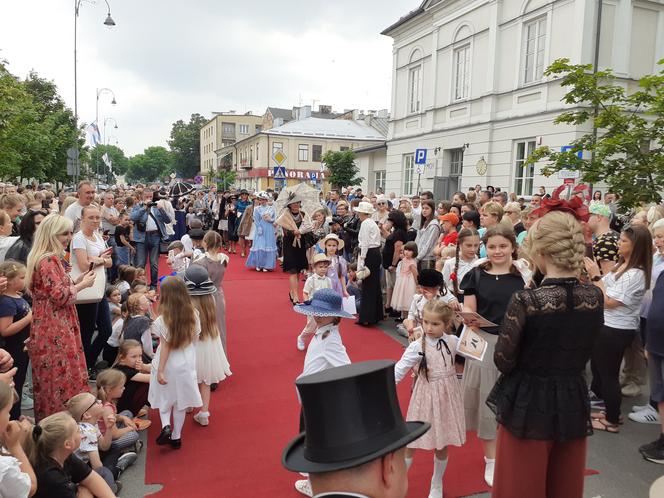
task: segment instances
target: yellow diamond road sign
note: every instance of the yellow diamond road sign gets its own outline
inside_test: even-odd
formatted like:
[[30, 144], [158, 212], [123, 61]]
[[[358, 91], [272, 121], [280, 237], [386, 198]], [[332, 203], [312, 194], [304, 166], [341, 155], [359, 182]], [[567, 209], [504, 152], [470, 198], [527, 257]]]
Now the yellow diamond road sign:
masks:
[[281, 150], [276, 150], [272, 157], [279, 166], [280, 166], [286, 161], [287, 157], [283, 151]]

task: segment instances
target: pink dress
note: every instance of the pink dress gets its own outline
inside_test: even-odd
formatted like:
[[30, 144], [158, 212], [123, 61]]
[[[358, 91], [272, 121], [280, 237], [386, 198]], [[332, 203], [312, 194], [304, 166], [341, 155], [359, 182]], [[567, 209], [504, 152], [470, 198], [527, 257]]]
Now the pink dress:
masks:
[[409, 444], [408, 448], [429, 450], [442, 449], [448, 446], [462, 446], [465, 442], [466, 433], [463, 400], [460, 382], [457, 378], [454, 363], [454, 356], [456, 349], [457, 337], [446, 335], [440, 339], [432, 339], [427, 336], [410, 344], [395, 368], [396, 380], [400, 381], [411, 368], [418, 370], [423, 347], [427, 365], [428, 379], [423, 372], [418, 374], [411, 397], [406, 418], [407, 421], [424, 421], [431, 423], [431, 429], [418, 439]]
[[414, 259], [403, 259], [398, 266], [396, 280], [392, 295], [391, 306], [394, 310], [403, 311], [408, 311], [410, 308], [414, 294], [415, 294], [417, 285], [415, 277], [410, 269], [417, 266], [417, 261]]

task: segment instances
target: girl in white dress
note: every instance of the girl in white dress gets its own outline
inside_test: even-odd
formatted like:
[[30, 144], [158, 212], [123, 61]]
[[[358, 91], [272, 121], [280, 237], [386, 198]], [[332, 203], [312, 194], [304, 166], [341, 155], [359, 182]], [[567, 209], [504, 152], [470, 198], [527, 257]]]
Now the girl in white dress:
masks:
[[148, 399], [151, 407], [159, 410], [162, 430], [156, 441], [160, 445], [170, 444], [175, 449], [181, 448], [181, 432], [188, 407], [201, 407], [202, 402], [197, 383], [195, 342], [200, 332], [200, 324], [198, 316], [183, 281], [176, 277], [168, 277], [162, 283], [159, 309], [160, 315], [153, 324], [152, 330], [157, 334], [160, 342], [152, 362], [152, 366]]
[[29, 424], [24, 422], [9, 421], [11, 409], [17, 397], [13, 388], [4, 383], [0, 382], [0, 432], [3, 436], [3, 448], [0, 452], [0, 496], [27, 498], [35, 493], [37, 488], [37, 481], [32, 467], [21, 445], [21, 441], [28, 431]]
[[223, 348], [217, 322], [215, 300], [214, 295], [217, 290], [205, 267], [197, 265], [192, 265], [185, 271], [184, 280], [187, 290], [198, 313], [201, 325], [201, 334], [195, 344], [196, 354], [196, 368], [198, 384], [202, 400], [202, 406], [199, 412], [193, 417], [196, 422], [205, 427], [209, 424], [209, 408], [211, 385], [216, 384], [232, 374]]

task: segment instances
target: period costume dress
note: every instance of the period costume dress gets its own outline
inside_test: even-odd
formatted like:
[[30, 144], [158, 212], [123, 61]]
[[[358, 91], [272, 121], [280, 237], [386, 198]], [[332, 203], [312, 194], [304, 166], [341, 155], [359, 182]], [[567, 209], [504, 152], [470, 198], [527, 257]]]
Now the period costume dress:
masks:
[[370, 270], [370, 275], [362, 281], [362, 299], [359, 314], [358, 323], [365, 324], [373, 325], [383, 319], [383, 305], [380, 278], [381, 256], [380, 250], [381, 244], [381, 238], [379, 230], [375, 222], [372, 219], [368, 218], [361, 222], [358, 239], [358, 243], [360, 250], [358, 261], [358, 269], [365, 267]]
[[250, 203], [246, 208], [242, 214], [238, 226], [237, 235], [241, 237], [247, 237], [250, 235], [253, 223], [253, 219], [254, 205]]
[[222, 285], [229, 259], [225, 254], [219, 253], [216, 257], [206, 252], [203, 256], [192, 263], [205, 267], [209, 275], [210, 279], [214, 284], [217, 290], [214, 296], [215, 300], [217, 324], [222, 344], [224, 350], [228, 355], [227, 344], [227, 337], [225, 307], [225, 298]]
[[410, 259], [404, 259], [398, 264], [396, 281], [392, 295], [391, 307], [395, 310], [402, 311], [408, 311], [410, 307], [417, 288], [417, 283], [414, 275], [412, 269], [417, 267], [417, 261], [414, 257]]
[[39, 420], [56, 412], [63, 410], [68, 399], [77, 394], [89, 391], [86, 364], [81, 338], [78, 318], [75, 305], [76, 290], [65, 268], [68, 264], [54, 254], [39, 261], [33, 275], [30, 285], [33, 301], [33, 320], [30, 332], [30, 340], [27, 347], [32, 364], [35, 418]]
[[[253, 223], [255, 228], [255, 232], [252, 245], [249, 256], [246, 262], [247, 267], [271, 270], [275, 268], [277, 253], [276, 239], [274, 226], [275, 216], [275, 211], [273, 207], [267, 204], [263, 206], [259, 205], [253, 209]], [[268, 219], [263, 219], [266, 215]]]
[[462, 446], [465, 442], [466, 432], [464, 418], [464, 411], [461, 388], [456, 376], [454, 358], [458, 337], [445, 335], [437, 340], [426, 336], [410, 344], [395, 367], [395, 376], [397, 383], [401, 380], [426, 357], [427, 375], [419, 371], [412, 394], [406, 418], [407, 421], [423, 421], [431, 423], [431, 429], [420, 438], [410, 443], [407, 447], [427, 450], [442, 449], [448, 446]]
[[[287, 273], [297, 273], [300, 271], [308, 269], [307, 250], [304, 235], [297, 240], [293, 231], [282, 225], [283, 229], [283, 271]], [[302, 210], [296, 216], [287, 207], [280, 216], [290, 216], [294, 224], [302, 234], [311, 232], [312, 226], [311, 222], [308, 216]]]

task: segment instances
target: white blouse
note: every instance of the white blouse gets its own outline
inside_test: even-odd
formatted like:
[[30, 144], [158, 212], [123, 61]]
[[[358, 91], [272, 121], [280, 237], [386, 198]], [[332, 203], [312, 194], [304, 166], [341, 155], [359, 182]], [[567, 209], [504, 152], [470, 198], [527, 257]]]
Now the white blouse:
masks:
[[360, 259], [364, 260], [366, 256], [367, 252], [370, 248], [379, 248], [381, 245], [381, 240], [380, 231], [374, 220], [366, 219], [361, 223], [358, 238], [358, 243], [360, 250]]
[[[399, 361], [395, 366], [395, 379], [397, 383], [401, 381], [413, 367], [419, 364], [422, 358], [422, 345], [421, 340], [417, 340], [410, 343]], [[458, 342], [458, 338], [453, 335], [443, 334], [443, 338], [447, 344], [453, 357], [455, 356]], [[426, 336], [425, 339], [428, 345], [434, 348], [436, 347], [438, 340]]]
[[[456, 258], [449, 258], [444, 264], [442, 273], [444, 278], [445, 285], [450, 293], [454, 294], [454, 288], [453, 283], [450, 277], [454, 270], [456, 262]], [[474, 265], [478, 258], [476, 256], [471, 262], [467, 262], [460, 258], [456, 277], [457, 282], [460, 283], [465, 275]], [[463, 291], [459, 289], [459, 293], [463, 295]]]
[[639, 318], [640, 307], [646, 291], [646, 282], [644, 270], [633, 268], [626, 271], [616, 280], [617, 272], [610, 272], [602, 278], [607, 296], [623, 304], [614, 308], [605, 308], [604, 313], [604, 322], [606, 326], [619, 329], [634, 330], [639, 327], [640, 317]]
[[12, 456], [0, 455], [0, 497], [25, 498], [29, 496], [31, 485], [31, 480], [29, 475], [21, 470], [19, 461]]

